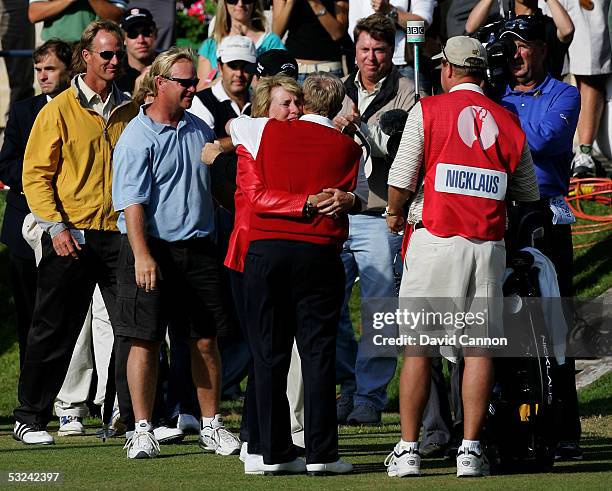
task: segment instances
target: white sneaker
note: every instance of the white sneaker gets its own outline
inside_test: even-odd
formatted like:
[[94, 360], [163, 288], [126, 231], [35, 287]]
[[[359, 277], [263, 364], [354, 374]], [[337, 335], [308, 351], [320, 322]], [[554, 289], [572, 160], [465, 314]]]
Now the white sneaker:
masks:
[[259, 454], [248, 454], [245, 456], [244, 465], [244, 473], [247, 475], [262, 475], [265, 473], [264, 468], [263, 456]]
[[572, 177], [591, 177], [595, 176], [596, 172], [596, 166], [594, 161], [591, 155], [581, 152], [580, 149], [577, 149], [571, 164], [572, 172]]
[[310, 476], [339, 474], [344, 474], [352, 472], [353, 468], [352, 464], [349, 463], [340, 459], [335, 462], [328, 463], [314, 464], [307, 464], [306, 467], [307, 474]]
[[160, 444], [170, 444], [177, 443], [183, 440], [185, 436], [182, 430], [178, 428], [173, 428], [163, 425], [161, 425], [153, 429], [153, 432], [156, 439]]
[[113, 408], [111, 420], [110, 430], [112, 430], [112, 436], [121, 436], [126, 434], [127, 426], [121, 421], [119, 408], [116, 406]]
[[84, 418], [73, 416], [63, 416], [59, 418], [60, 420], [60, 426], [58, 432], [58, 436], [76, 436], [85, 434], [85, 430], [81, 420]]
[[39, 426], [16, 422], [14, 427], [13, 438], [26, 444], [50, 445], [55, 443], [53, 438], [46, 430]]
[[239, 459], [244, 463], [249, 455], [248, 450], [248, 442], [244, 441], [246, 442], [242, 442], [241, 448], [240, 450]]
[[127, 457], [130, 459], [141, 459], [154, 458], [159, 454], [160, 450], [159, 444], [154, 435], [149, 424], [145, 422], [137, 423], [135, 431], [127, 441], [124, 447], [127, 451]]
[[213, 426], [206, 426], [201, 429], [198, 442], [200, 447], [205, 450], [215, 451], [216, 454], [227, 456], [237, 454], [241, 451], [241, 444], [240, 440], [223, 426], [221, 417], [217, 415], [213, 421]]
[[456, 458], [457, 466], [457, 477], [478, 477], [490, 475], [489, 462], [484, 452], [477, 453], [477, 452], [470, 450], [466, 447], [460, 447]]
[[263, 457], [261, 457], [261, 469], [265, 475], [286, 474], [298, 474], [306, 472], [306, 467], [305, 460], [299, 457], [289, 462], [277, 464], [267, 464], [263, 463]]
[[421, 458], [418, 450], [408, 449], [402, 446], [401, 447], [401, 442], [395, 446], [393, 451], [388, 455], [383, 464], [387, 467], [387, 472], [390, 477], [420, 476], [420, 468]]
[[187, 434], [198, 434], [201, 428], [200, 421], [194, 416], [190, 414], [179, 414], [177, 424], [177, 428], [181, 430]]

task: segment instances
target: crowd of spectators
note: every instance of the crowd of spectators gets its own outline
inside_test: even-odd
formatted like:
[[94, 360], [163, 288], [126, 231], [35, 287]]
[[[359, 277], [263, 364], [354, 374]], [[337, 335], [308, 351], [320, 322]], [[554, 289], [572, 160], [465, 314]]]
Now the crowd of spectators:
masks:
[[[512, 13], [507, 2], [460, 0], [275, 0], [265, 6], [257, 0], [218, 0], [210, 34], [196, 52], [173, 46], [174, 2], [106, 0], [29, 0], [29, 5], [3, 0], [0, 33], [3, 50], [34, 48], [33, 23], [42, 22], [43, 45], [33, 52], [34, 68], [41, 95], [33, 96], [31, 59], [5, 57], [12, 99], [0, 159], [0, 178], [9, 188], [1, 239], [8, 247], [18, 326], [21, 370], [14, 436], [28, 445], [54, 443], [47, 427], [55, 408], [60, 435], [84, 435], [83, 419], [91, 408], [101, 413], [105, 435], [126, 436], [127, 458], [148, 458], [159, 454], [159, 444], [180, 441], [186, 433], [198, 433], [201, 448], [223, 455], [239, 453], [247, 473], [347, 473], [353, 468], [338, 455], [337, 424], [379, 425], [398, 359], [371, 351], [365, 335], [357, 342], [348, 306], [358, 277], [361, 299], [428, 296], [492, 296], [501, 286], [506, 188], [489, 196], [485, 210], [476, 197], [443, 198], [432, 176], [439, 162], [455, 160], [512, 176], [507, 196], [542, 207], [546, 216], [544, 252], [554, 263], [562, 296], [571, 297], [573, 268], [570, 222], [561, 220], [570, 175], [595, 175], [600, 171], [593, 150], [604, 107], [604, 86], [612, 68], [608, 25], [610, 1], [517, 0]], [[485, 475], [487, 464], [480, 438], [493, 377], [490, 357], [468, 352], [453, 357], [453, 419], [448, 408], [440, 358], [405, 357], [400, 384], [402, 438], [387, 459], [389, 477], [420, 474], [420, 459], [447, 452], [458, 456], [458, 475]], [[582, 457], [573, 359], [559, 369], [560, 394], [557, 458]], [[476, 37], [494, 21], [500, 21], [496, 36], [508, 48], [502, 92], [487, 92], [487, 50]], [[489, 115], [496, 130], [492, 143], [467, 144], [464, 128], [451, 132], [468, 105]], [[240, 439], [225, 428], [219, 408], [221, 398], [240, 395], [239, 383], [248, 375]], [[404, 37], [407, 21], [423, 21], [428, 37], [417, 65]], [[396, 157], [390, 150], [390, 135], [381, 118], [393, 109], [408, 117]], [[483, 271], [457, 263], [468, 255], [488, 267], [485, 277], [495, 277], [490, 290], [478, 290]], [[561, 81], [574, 74], [577, 88]], [[90, 398], [94, 370], [98, 385]], [[373, 329], [364, 318], [362, 332]], [[458, 256], [447, 255], [451, 244]]]

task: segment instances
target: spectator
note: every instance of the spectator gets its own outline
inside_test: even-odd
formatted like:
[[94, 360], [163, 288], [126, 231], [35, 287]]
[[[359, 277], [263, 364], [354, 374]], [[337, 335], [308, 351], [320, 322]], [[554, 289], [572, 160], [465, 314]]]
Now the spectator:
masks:
[[4, 134], [4, 139], [0, 156], [0, 180], [10, 187], [6, 197], [6, 204], [0, 240], [7, 245], [9, 252], [9, 277], [16, 309], [20, 366], [23, 367], [28, 334], [31, 325], [35, 299], [37, 280], [37, 269], [33, 250], [24, 239], [21, 232], [25, 217], [30, 213], [23, 190], [22, 180], [23, 162], [26, 146], [33, 124], [40, 110], [53, 98], [68, 87], [70, 82], [69, 73], [72, 51], [66, 43], [56, 40], [46, 42], [34, 52], [33, 58], [36, 77], [42, 93], [37, 96], [21, 101], [12, 108]]
[[287, 32], [286, 43], [288, 51], [298, 62], [299, 73], [298, 82], [303, 83], [308, 74], [320, 71], [330, 72], [340, 77], [344, 74], [342, 61], [343, 49], [343, 43], [346, 44], [348, 20], [348, 0], [273, 0], [273, 31], [279, 36], [283, 38]]
[[57, 38], [69, 42], [76, 42], [80, 40], [83, 31], [94, 19], [101, 19], [119, 22], [127, 6], [128, 0], [87, 0], [87, 2], [79, 0], [30, 0], [28, 11], [28, 17], [31, 23], [45, 22], [41, 33], [43, 40], [48, 40], [52, 38]]
[[353, 31], [358, 21], [374, 13], [378, 13], [387, 17], [394, 23], [395, 33], [393, 57], [393, 63], [398, 69], [401, 75], [414, 81], [414, 71], [413, 67], [406, 58], [406, 31], [407, 21], [424, 21], [426, 30], [432, 23], [434, 9], [436, 5], [436, 0], [374, 0], [370, 2], [349, 2], [349, 33], [353, 38]]
[[[304, 115], [299, 121], [281, 122], [275, 120], [238, 118], [231, 123], [232, 139], [256, 159], [255, 169], [261, 178], [260, 191], [274, 190], [301, 194], [295, 201], [293, 217], [271, 215], [264, 211], [269, 203], [263, 192], [256, 193], [249, 217], [249, 249], [245, 260], [244, 279], [248, 332], [254, 359], [261, 451], [263, 455], [253, 473], [344, 473], [352, 471], [352, 465], [338, 459], [337, 424], [333, 412], [335, 404], [335, 380], [334, 371], [335, 337], [343, 295], [343, 268], [338, 256], [339, 246], [346, 239], [348, 224], [345, 217], [334, 218], [338, 210], [329, 210], [332, 216], [317, 214], [317, 198], [311, 195], [330, 185], [346, 191], [355, 187], [361, 149], [351, 139], [334, 130], [331, 119], [340, 109], [345, 91], [339, 79], [332, 75], [321, 73], [309, 76], [304, 87]], [[286, 389], [290, 354], [294, 337], [302, 359], [305, 396], [306, 465], [297, 457], [291, 441]], [[286, 166], [289, 161], [300, 165]]]
[[[341, 254], [345, 272], [345, 295], [337, 341], [337, 371], [342, 388], [337, 405], [338, 422], [342, 424], [377, 424], [387, 401], [386, 388], [395, 373], [396, 358], [374, 356], [363, 343], [356, 343], [349, 311], [349, 302], [355, 279], [359, 276], [362, 301], [372, 297], [393, 297], [397, 294], [394, 264], [401, 251], [402, 238], [388, 231], [383, 215], [386, 205], [388, 168], [386, 144], [388, 137], [382, 133], [378, 124], [383, 112], [396, 108], [409, 110], [415, 102], [414, 82], [401, 76], [392, 61], [395, 38], [395, 28], [393, 22], [385, 16], [374, 14], [357, 22], [354, 35], [356, 44], [356, 68], [344, 81], [346, 93], [341, 113], [333, 120], [338, 128], [353, 135], [357, 128], [365, 135], [372, 150], [372, 161], [360, 168], [356, 193], [362, 202], [363, 211], [349, 216], [349, 235]], [[365, 324], [363, 330], [371, 330], [371, 325]]]
[[215, 132], [217, 138], [225, 151], [232, 151], [231, 139], [226, 135], [225, 124], [231, 119], [237, 117], [245, 112], [250, 105], [249, 100], [249, 86], [251, 79], [251, 74], [247, 73], [245, 68], [248, 63], [254, 63], [256, 59], [256, 51], [253, 42], [246, 36], [232, 35], [224, 38], [219, 47], [217, 55], [219, 68], [222, 80], [211, 87], [197, 92], [191, 112], [205, 121]]
[[118, 88], [129, 95], [137, 91], [139, 83], [136, 82], [142, 79], [142, 75], [152, 63], [156, 56], [155, 48], [154, 48], [157, 35], [157, 28], [151, 13], [148, 10], [140, 8], [132, 8], [127, 11], [122, 20], [121, 27], [124, 32], [124, 41], [127, 55], [122, 61], [122, 69], [123, 73], [118, 78], [116, 84]]
[[[544, 43], [544, 36], [542, 30], [530, 29], [527, 24], [524, 29], [517, 25], [506, 29], [501, 35], [510, 37], [518, 48], [511, 67], [512, 78], [501, 100], [502, 105], [518, 115], [533, 157], [538, 185], [545, 214], [545, 242], [542, 250], [554, 264], [561, 296], [567, 298], [573, 297], [573, 251], [571, 231], [571, 220], [562, 219], [572, 215], [563, 198], [568, 194], [573, 140], [580, 112], [580, 96], [576, 88], [552, 78], [546, 70], [547, 47]], [[555, 406], [560, 412], [557, 428], [560, 442], [557, 452], [557, 459], [582, 459], [582, 451], [579, 445], [581, 431], [575, 382], [575, 359], [566, 357], [566, 363], [559, 369], [558, 390], [559, 399]], [[563, 213], [554, 212], [563, 207]], [[531, 18], [530, 25], [538, 21]]]
[[170, 48], [175, 42], [175, 28], [177, 9], [175, 0], [134, 0], [133, 4], [147, 9], [152, 15], [157, 25], [157, 35], [154, 48], [157, 52], [161, 52]]
[[199, 80], [198, 91], [207, 88], [220, 74], [221, 68], [217, 63], [219, 46], [226, 36], [246, 36], [253, 42], [257, 55], [261, 54], [270, 49], [285, 49], [280, 37], [272, 32], [266, 32], [266, 21], [258, 0], [218, 0], [215, 21], [212, 36], [203, 43], [199, 50], [198, 73]]
[[[220, 366], [216, 335], [229, 327], [220, 296], [220, 280], [215, 248], [211, 235], [214, 229], [213, 206], [208, 168], [199, 164], [200, 152], [204, 144], [214, 138], [212, 130], [199, 119], [186, 112], [195, 94], [197, 80], [191, 50], [174, 48], [157, 57], [149, 74], [155, 81], [153, 103], [141, 108], [139, 115], [127, 126], [115, 149], [116, 167], [113, 174], [113, 206], [121, 212], [118, 224], [123, 235], [117, 275], [122, 289], [119, 293], [119, 336], [130, 338], [132, 343], [128, 363], [128, 377], [136, 422], [135, 432], [126, 444], [128, 459], [152, 458], [160, 451], [151, 425], [159, 351], [169, 321], [179, 320], [174, 326], [190, 326], [183, 334], [190, 340], [193, 380], [197, 390], [202, 419], [199, 446], [222, 455], [230, 455], [239, 451], [241, 443], [223, 425], [219, 409], [220, 385]], [[178, 229], [175, 224], [177, 215], [183, 218]], [[127, 294], [137, 289], [140, 295]]]
[[605, 82], [608, 76], [612, 71], [612, 51], [609, 41], [609, 36], [606, 16], [610, 5], [610, 0], [582, 0], [578, 2], [572, 2], [568, 4], [568, 12], [575, 25], [575, 33], [574, 40], [569, 49], [569, 72], [574, 75], [581, 98], [581, 108], [577, 129], [579, 146], [576, 150], [572, 164], [573, 172], [575, 176], [594, 176], [596, 172], [595, 162], [592, 157], [592, 146], [598, 131], [604, 107]]
[[[574, 26], [570, 17], [564, 7], [559, 0], [548, 0], [546, 4], [551, 15], [542, 15], [542, 11], [538, 7], [538, 0], [523, 0], [515, 3], [515, 11], [516, 19], [507, 20], [508, 24], [513, 22], [517, 24], [528, 22], [528, 16], [542, 16], [542, 21], [548, 56], [546, 60], [548, 71], [557, 79], [561, 79], [565, 59], [568, 49], [573, 38]], [[495, 3], [494, 0], [480, 0], [471, 12], [466, 24], [465, 30], [470, 35], [477, 31], [487, 21], [487, 14]]]
[[[486, 50], [477, 40], [462, 35], [448, 40], [443, 52], [437, 57], [442, 59], [441, 84], [446, 94], [425, 98], [414, 106], [408, 117], [397, 155], [389, 173], [389, 199], [387, 222], [392, 232], [404, 231], [405, 223], [402, 207], [416, 190], [420, 171], [424, 174], [423, 183], [410, 207], [407, 220], [412, 226], [399, 296], [408, 299], [444, 297], [456, 303], [453, 308], [460, 312], [473, 311], [477, 297], [485, 303], [476, 310], [486, 309], [488, 320], [485, 336], [494, 337], [501, 335], [502, 280], [505, 268], [505, 252], [504, 243], [506, 190], [511, 199], [535, 202], [539, 197], [531, 158], [524, 135], [515, 117], [485, 97], [480, 86], [486, 75]], [[406, 348], [400, 383], [401, 440], [386, 460], [389, 476], [398, 477], [420, 474], [419, 435], [423, 411], [428, 398], [431, 378], [431, 361], [419, 347]], [[463, 351], [465, 367], [462, 386], [464, 438], [457, 455], [457, 476], [481, 476], [488, 474], [488, 463], [479, 441], [487, 410], [493, 375], [491, 355], [483, 350], [475, 351], [465, 347]], [[447, 178], [456, 166], [466, 175], [484, 176], [496, 171], [503, 174], [509, 185], [492, 187], [486, 195], [476, 194]], [[483, 118], [476, 124], [474, 110], [485, 108]], [[443, 193], [434, 181], [447, 183]], [[449, 132], [447, 128], [458, 128], [458, 132]], [[443, 162], [454, 162], [451, 168]]]
[[[53, 402], [64, 380], [74, 346], [89, 307], [96, 283], [99, 284], [110, 318], [114, 321], [116, 292], [115, 269], [119, 246], [119, 236], [116, 230], [116, 215], [111, 206], [112, 149], [129, 120], [135, 115], [137, 108], [113, 83], [119, 69], [123, 42], [122, 33], [118, 25], [109, 21], [94, 21], [84, 30], [75, 56], [85, 72], [74, 78], [70, 89], [63, 92], [42, 108], [34, 124], [24, 156], [23, 187], [28, 204], [44, 233], [42, 237], [42, 258], [39, 265], [37, 292], [32, 324], [19, 384], [19, 407], [14, 410], [15, 420], [14, 436], [26, 444], [51, 444], [54, 440], [44, 429], [50, 419]], [[116, 343], [116, 376], [119, 404], [123, 415], [129, 413], [129, 396], [125, 376], [126, 347]]]
[[[27, 6], [23, 0], [1, 0], [0, 5], [0, 41], [2, 50], [20, 50], [33, 49], [35, 44], [35, 37], [34, 26], [27, 20]], [[4, 61], [6, 66], [10, 91], [10, 100], [8, 109], [4, 108], [7, 114], [14, 102], [34, 96], [33, 83], [33, 75], [31, 61], [26, 57], [5, 56]]]

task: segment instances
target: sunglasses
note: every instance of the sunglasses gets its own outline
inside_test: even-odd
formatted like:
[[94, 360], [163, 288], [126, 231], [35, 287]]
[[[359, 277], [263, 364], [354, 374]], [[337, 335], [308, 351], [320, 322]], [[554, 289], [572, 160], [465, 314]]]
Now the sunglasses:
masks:
[[[255, 3], [256, 0], [242, 0], [243, 5], [247, 5]], [[239, 0], [225, 0], [227, 4], [231, 5], [235, 5], [237, 4]]]
[[125, 55], [125, 51], [123, 50], [113, 51], [107, 50], [109, 51], [100, 51], [102, 52], [94, 51], [92, 49], [92, 52], [99, 54], [101, 58], [107, 61], [111, 61], [115, 55], [119, 61], [123, 59]]
[[178, 83], [184, 88], [196, 87], [198, 85], [199, 81], [198, 77], [192, 78], [179, 78], [162, 76], [164, 79]]
[[135, 28], [131, 28], [127, 30], [126, 34], [129, 39], [137, 39], [139, 35], [141, 35], [145, 37], [151, 37], [153, 34], [154, 30], [150, 27], [137, 27]]
[[537, 16], [520, 16], [506, 21], [503, 25], [503, 32], [509, 31], [514, 32], [529, 41], [544, 38], [544, 25], [541, 19]]

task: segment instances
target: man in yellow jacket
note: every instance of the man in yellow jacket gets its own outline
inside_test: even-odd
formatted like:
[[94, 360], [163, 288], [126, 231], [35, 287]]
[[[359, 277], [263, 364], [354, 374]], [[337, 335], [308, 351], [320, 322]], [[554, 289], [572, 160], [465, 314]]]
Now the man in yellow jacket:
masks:
[[[53, 438], [45, 429], [51, 417], [53, 403], [63, 381], [96, 284], [100, 287], [112, 324], [115, 318], [115, 268], [119, 250], [120, 236], [116, 226], [117, 214], [113, 211], [111, 193], [113, 148], [125, 126], [137, 113], [138, 108], [116, 88], [113, 81], [118, 74], [123, 52], [122, 32], [116, 23], [108, 21], [94, 21], [84, 30], [77, 51], [83, 72], [74, 78], [70, 87], [50, 101], [40, 112], [34, 124], [24, 155], [23, 187], [28, 204], [44, 233], [42, 237], [42, 258], [39, 265], [39, 278], [31, 331], [19, 383], [19, 407], [13, 412], [16, 420], [13, 437], [27, 444], [53, 444]], [[124, 377], [117, 376], [120, 407], [129, 402], [129, 393]], [[125, 373], [125, 361], [129, 348], [116, 346], [118, 374]]]

